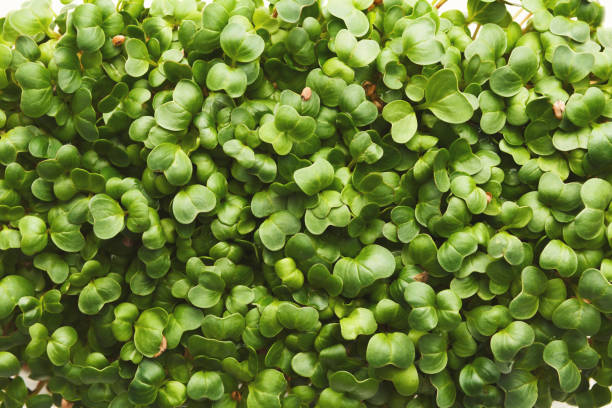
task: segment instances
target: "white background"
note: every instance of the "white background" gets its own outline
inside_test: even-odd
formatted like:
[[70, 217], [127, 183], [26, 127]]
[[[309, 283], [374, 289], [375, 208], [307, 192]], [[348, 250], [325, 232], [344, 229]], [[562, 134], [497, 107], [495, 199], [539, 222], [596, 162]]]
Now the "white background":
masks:
[[[19, 7], [27, 0], [0, 0], [0, 15], [4, 16], [9, 11]], [[443, 6], [442, 10], [455, 9], [465, 10], [467, 2], [467, 0], [450, 0]], [[609, 6], [610, 12], [606, 16], [605, 21], [605, 25], [609, 26], [612, 25], [612, 1]], [[52, 0], [52, 2], [57, 12], [62, 6], [59, 0]], [[553, 406], [557, 408], [567, 407], [567, 405], [558, 403]], [[599, 2], [605, 5], [610, 0], [602, 0]], [[148, 5], [151, 0], [149, 0], [144, 2]], [[523, 13], [521, 17], [525, 16], [527, 14]]]
[[[27, 0], [0, 0], [0, 15], [5, 16], [6, 12], [20, 7]], [[467, 0], [448, 0], [446, 4], [442, 8], [442, 10], [453, 9], [465, 10], [466, 8]], [[598, 0], [601, 4], [605, 5], [609, 3], [609, 12], [606, 16], [605, 21], [605, 25], [612, 26], [612, 1], [608, 0]], [[56, 10], [58, 10], [63, 6], [59, 0], [51, 0], [53, 5]], [[145, 0], [145, 4], [150, 4], [151, 0]], [[520, 2], [520, 0], [515, 0], [516, 4]]]

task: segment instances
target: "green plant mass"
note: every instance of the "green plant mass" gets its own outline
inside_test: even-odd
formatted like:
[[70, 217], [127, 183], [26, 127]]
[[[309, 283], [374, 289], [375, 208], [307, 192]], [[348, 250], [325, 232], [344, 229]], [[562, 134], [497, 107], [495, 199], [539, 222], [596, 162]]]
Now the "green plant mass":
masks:
[[604, 407], [612, 400], [612, 29], [602, 26], [604, 7], [593, 0], [467, 0], [467, 11], [451, 10], [446, 0], [227, 0], [62, 0], [63, 8], [52, 10], [51, 0], [30, 0], [0, 19], [0, 408], [548, 408], [557, 400], [584, 408]]

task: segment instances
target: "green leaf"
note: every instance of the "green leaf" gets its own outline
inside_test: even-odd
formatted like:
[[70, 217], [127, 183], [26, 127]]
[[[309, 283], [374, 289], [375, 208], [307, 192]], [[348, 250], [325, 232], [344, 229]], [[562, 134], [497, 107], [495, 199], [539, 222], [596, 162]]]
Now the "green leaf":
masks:
[[209, 70], [206, 79], [206, 86], [211, 90], [215, 91], [224, 90], [231, 98], [237, 98], [243, 95], [247, 86], [247, 75], [240, 67], [231, 67], [223, 63], [217, 63]]
[[216, 206], [217, 202], [215, 194], [211, 190], [204, 186], [200, 185], [191, 185], [178, 192], [172, 201], [172, 212], [176, 220], [182, 224], [190, 224], [195, 220], [198, 214], [212, 211]]
[[451, 179], [450, 188], [451, 192], [456, 196], [464, 200], [470, 212], [474, 214], [479, 214], [485, 211], [487, 204], [487, 197], [486, 192], [477, 186], [475, 180], [467, 175], [457, 174]]
[[372, 4], [372, 0], [331, 0], [327, 5], [329, 13], [335, 17], [342, 19], [350, 32], [357, 37], [360, 37], [366, 34], [370, 26], [369, 22], [365, 14], [361, 12]]
[[444, 47], [442, 43], [435, 38], [437, 26], [433, 19], [426, 15], [410, 21], [405, 27], [402, 36], [403, 53], [414, 63], [420, 65], [429, 65], [439, 62], [444, 54]]
[[300, 189], [306, 194], [310, 196], [314, 195], [328, 187], [334, 181], [334, 168], [326, 159], [319, 159], [314, 161], [312, 165], [296, 170], [293, 174], [293, 178]]
[[128, 58], [125, 64], [125, 72], [129, 75], [137, 78], [145, 75], [149, 69], [149, 53], [145, 44], [141, 40], [134, 38], [129, 38], [125, 44], [125, 48], [128, 55]]
[[544, 269], [557, 270], [562, 277], [569, 277], [576, 273], [578, 265], [578, 259], [573, 249], [560, 240], [551, 240], [544, 248], [540, 256], [540, 266]]
[[139, 364], [133, 379], [129, 384], [127, 392], [129, 400], [132, 404], [143, 405], [151, 405], [156, 399], [160, 388], [166, 376], [162, 365], [156, 361], [145, 359]]
[[505, 54], [508, 44], [508, 38], [505, 32], [499, 25], [490, 23], [488, 24], [484, 24], [475, 40], [469, 43], [465, 49], [465, 55], [468, 60], [477, 55], [484, 61], [491, 61], [495, 62], [499, 58]]
[[467, 121], [472, 117], [474, 110], [467, 97], [458, 90], [458, 82], [455, 73], [449, 69], [442, 69], [430, 77], [425, 88], [425, 102], [424, 107], [429, 109], [439, 119], [449, 123], [463, 123]]
[[509, 362], [513, 361], [516, 355], [521, 349], [529, 346], [534, 342], [535, 336], [533, 329], [528, 324], [521, 321], [515, 321], [502, 330], [498, 332], [491, 337], [491, 350], [496, 360], [503, 362]]
[[120, 233], [124, 228], [124, 212], [120, 205], [111, 197], [105, 194], [97, 194], [89, 200], [89, 210], [93, 218], [94, 232], [97, 237], [101, 239], [110, 239]]
[[169, 317], [168, 325], [165, 331], [167, 342], [167, 347], [170, 349], [177, 347], [180, 343], [183, 334], [188, 331], [194, 330], [202, 326], [204, 319], [203, 313], [197, 309], [185, 304], [181, 304], [176, 306], [173, 312]]
[[371, 335], [377, 330], [377, 324], [373, 314], [369, 309], [361, 308], [357, 308], [352, 311], [350, 315], [344, 318], [340, 319], [340, 326], [342, 337], [346, 340], [355, 340], [360, 335]]
[[566, 110], [566, 114], [571, 122], [578, 126], [585, 127], [592, 122], [599, 118], [603, 111], [605, 106], [605, 97], [603, 92], [599, 88], [589, 87], [583, 95], [576, 93], [571, 96], [567, 103]]
[[18, 225], [21, 236], [21, 251], [26, 255], [33, 255], [43, 250], [47, 246], [48, 236], [46, 223], [40, 217], [29, 215], [27, 215], [20, 219]]
[[284, 393], [287, 386], [286, 380], [281, 372], [271, 369], [267, 369], [259, 372], [252, 383], [248, 385], [249, 393], [247, 399], [247, 408], [263, 406], [273, 408], [281, 408], [281, 403], [280, 396]]
[[20, 102], [20, 107], [24, 114], [33, 118], [38, 118], [48, 113], [52, 105], [53, 92], [51, 82], [51, 77], [49, 72], [43, 65], [32, 62], [27, 62], [19, 66], [15, 73], [15, 77], [23, 90]]
[[116, 280], [111, 277], [102, 277], [92, 281], [82, 289], [79, 295], [78, 304], [79, 310], [83, 313], [90, 315], [96, 314], [103, 308], [105, 304], [115, 301], [121, 296], [121, 285]]
[[287, 302], [284, 302], [279, 305], [277, 317], [279, 323], [284, 327], [291, 330], [310, 331], [315, 331], [319, 324], [318, 319], [319, 316], [317, 311], [311, 307], [299, 307]]
[[281, 105], [277, 110], [273, 121], [265, 122], [259, 129], [259, 138], [263, 141], [271, 144], [275, 151], [280, 155], [285, 155], [289, 153], [296, 142], [302, 142], [308, 140], [314, 133], [317, 127], [316, 120], [309, 116], [301, 116], [296, 109], [288, 105]]
[[138, 309], [134, 304], [125, 302], [118, 305], [113, 311], [115, 318], [111, 324], [112, 331], [115, 338], [121, 341], [127, 341], [131, 339], [133, 334], [133, 324], [139, 313]]
[[309, 378], [313, 376], [316, 372], [319, 367], [317, 365], [318, 363], [317, 354], [313, 352], [300, 352], [293, 357], [291, 361], [291, 368], [299, 375], [303, 377]]
[[500, 373], [498, 369], [492, 361], [484, 357], [477, 357], [473, 362], [464, 366], [461, 370], [459, 376], [459, 384], [461, 388], [468, 396], [481, 394], [484, 386], [498, 381], [500, 377]]
[[250, 62], [258, 58], [264, 50], [265, 44], [263, 39], [255, 33], [250, 33], [247, 28], [250, 24], [247, 19], [241, 16], [233, 16], [220, 34], [220, 45], [227, 56], [233, 60], [239, 62]]
[[355, 126], [360, 127], [365, 126], [375, 121], [378, 116], [378, 110], [374, 104], [367, 100], [364, 88], [356, 84], [351, 84], [343, 89], [339, 102], [339, 106], [342, 111], [349, 115], [351, 120]]
[[70, 360], [70, 356], [71, 348], [77, 343], [78, 337], [76, 330], [69, 326], [64, 326], [55, 330], [48, 340], [46, 348], [47, 355], [51, 363], [56, 366], [65, 366]]
[[54, 253], [44, 252], [35, 256], [33, 263], [36, 268], [46, 271], [52, 281], [57, 284], [63, 283], [68, 278], [69, 272], [69, 266], [62, 257]]
[[193, 170], [193, 165], [188, 155], [177, 145], [169, 143], [161, 143], [150, 152], [147, 158], [147, 167], [154, 171], [162, 171], [170, 184], [176, 186], [181, 186], [187, 184], [191, 178]]
[[604, 313], [610, 313], [612, 309], [612, 286], [599, 270], [591, 268], [586, 270], [581, 274], [578, 286], [580, 296], [590, 302], [595, 308]]
[[478, 100], [480, 108], [483, 114], [480, 121], [480, 125], [484, 132], [488, 134], [494, 134], [502, 130], [506, 122], [505, 104], [503, 100], [495, 95], [491, 91], [487, 90], [480, 93]]
[[77, 34], [76, 38], [78, 47], [83, 51], [92, 53], [98, 51], [104, 44], [106, 37], [104, 32], [101, 26], [103, 22], [103, 17], [101, 9], [93, 4], [82, 4], [75, 8], [73, 15], [73, 24], [77, 30]]
[[419, 368], [423, 373], [430, 374], [435, 374], [441, 372], [446, 366], [448, 362], [447, 347], [447, 340], [442, 336], [434, 333], [429, 333], [419, 338], [418, 346], [421, 357], [418, 363]]
[[554, 51], [552, 64], [554, 73], [556, 77], [564, 81], [573, 83], [581, 80], [589, 74], [595, 61], [593, 55], [589, 53], [576, 53], [566, 45], [560, 45]]
[[547, 276], [538, 268], [531, 266], [526, 266], [521, 273], [521, 282], [522, 288], [520, 293], [510, 302], [509, 307], [510, 312], [515, 319], [528, 319], [534, 316], [537, 312], [540, 304], [540, 300], [539, 296], [545, 293], [548, 282]]
[[11, 377], [18, 374], [21, 369], [21, 365], [19, 361], [15, 355], [9, 352], [3, 351], [0, 354], [0, 377], [6, 378]]
[[568, 330], [573, 329], [577, 330], [585, 335], [593, 335], [599, 331], [601, 324], [601, 316], [594, 306], [576, 298], [571, 298], [565, 300], [556, 307], [552, 315], [553, 322], [557, 327]]
[[437, 253], [437, 259], [441, 267], [448, 272], [455, 272], [459, 270], [465, 258], [477, 251], [478, 243], [477, 239], [474, 235], [467, 231], [459, 231], [450, 235], [447, 241], [443, 243]]
[[191, 376], [187, 385], [187, 395], [191, 398], [195, 400], [207, 399], [215, 401], [220, 400], [224, 393], [224, 385], [221, 377], [218, 373], [210, 371], [197, 371]]
[[168, 313], [163, 309], [156, 307], [142, 312], [134, 324], [134, 343], [137, 350], [146, 357], [154, 357], [161, 351], [160, 348], [162, 344], [163, 336], [163, 332], [168, 323]]
[[414, 345], [409, 337], [405, 333], [396, 332], [394, 333], [378, 333], [371, 337], [368, 343], [366, 354], [366, 358], [368, 362], [372, 367], [377, 368], [388, 365], [392, 365], [399, 368], [407, 368], [413, 364], [415, 355]]
[[320, 68], [318, 68], [311, 71], [308, 75], [306, 81], [306, 86], [310, 87], [321, 99], [322, 104], [332, 107], [334, 107], [338, 105], [340, 97], [344, 88], [346, 87], [346, 83], [343, 79], [335, 77], [331, 77], [324, 74]]
[[375, 60], [380, 51], [380, 46], [375, 40], [357, 40], [353, 34], [348, 30], [342, 28], [336, 35], [334, 39], [334, 49], [339, 59], [343, 61], [350, 67], [355, 68], [365, 67]]
[[5, 35], [8, 34], [8, 39], [13, 40], [16, 35], [21, 34], [33, 36], [42, 32], [46, 32], [54, 17], [52, 10], [47, 0], [40, 0], [30, 3], [25, 7], [8, 13], [7, 18], [10, 29], [5, 29]]
[[34, 296], [34, 287], [30, 281], [22, 276], [18, 275], [10, 275], [3, 277], [0, 281], [0, 319], [4, 319], [10, 315], [21, 298], [29, 296]]
[[[173, 93], [173, 101], [191, 114], [194, 115], [201, 111], [203, 102], [203, 96], [201, 88], [193, 81], [185, 79], [182, 79], [177, 83]], [[161, 108], [161, 106], [157, 109]]]
[[311, 5], [316, 1], [313, 0], [281, 0], [275, 4], [276, 9], [278, 13], [278, 17], [284, 21], [290, 23], [296, 23], [299, 19], [303, 9]]
[[503, 4], [495, 2], [482, 1], [476, 0], [468, 0], [467, 9], [468, 13], [467, 20], [471, 22], [476, 21], [481, 24], [492, 23], [500, 24], [507, 14], [507, 10]]
[[507, 65], [496, 69], [491, 76], [490, 81], [491, 89], [497, 94], [504, 97], [510, 97], [518, 94], [521, 88], [528, 83], [531, 78], [535, 75], [539, 66], [539, 58], [529, 46], [521, 46], [514, 49], [510, 55]]
[[401, 100], [397, 100], [385, 105], [382, 112], [383, 118], [392, 125], [391, 130], [392, 139], [397, 143], [406, 143], [410, 141], [416, 133], [417, 127], [417, 122], [416, 115], [410, 103]]
[[556, 370], [559, 378], [559, 382], [562, 390], [566, 392], [572, 392], [579, 386], [581, 378], [580, 371], [570, 357], [567, 345], [563, 340], [554, 340], [547, 344], [544, 350], [543, 357], [545, 362]]
[[158, 125], [165, 129], [172, 131], [182, 131], [187, 129], [192, 119], [191, 113], [175, 101], [169, 101], [158, 107], [155, 112], [155, 119]]
[[509, 264], [514, 266], [519, 265], [524, 261], [525, 256], [522, 241], [514, 236], [505, 232], [500, 232], [491, 237], [487, 248], [488, 254], [494, 258], [503, 258]]
[[390, 251], [380, 245], [368, 245], [362, 249], [355, 258], [344, 257], [337, 261], [333, 269], [333, 275], [339, 277], [343, 283], [343, 288], [342, 295], [348, 297], [356, 297], [362, 289], [371, 285], [377, 280], [386, 278], [392, 275], [395, 270], [395, 260]]
[[456, 387], [448, 371], [444, 370], [431, 376], [431, 380], [432, 384], [436, 389], [436, 403], [439, 407], [443, 408], [447, 408], [453, 406], [455, 402], [456, 396]]
[[284, 285], [293, 290], [296, 290], [301, 288], [304, 282], [304, 278], [303, 274], [297, 267], [293, 259], [291, 258], [284, 258], [279, 260], [274, 264], [274, 268], [276, 275], [280, 278]]
[[530, 407], [535, 405], [538, 398], [538, 383], [537, 378], [527, 371], [519, 370], [514, 370], [508, 374], [501, 377], [499, 384], [506, 394], [504, 403], [506, 407]]
[[590, 33], [589, 25], [583, 21], [576, 21], [563, 16], [558, 15], [553, 18], [550, 23], [550, 31], [554, 34], [568, 37], [578, 42], [583, 43], [589, 39]]
[[418, 330], [429, 331], [436, 327], [438, 323], [438, 315], [436, 309], [436, 296], [434, 291], [428, 284], [421, 282], [412, 282], [406, 286], [404, 293], [404, 298], [409, 303], [412, 308], [408, 318], [411, 326]]
[[167, 382], [160, 388], [157, 400], [160, 406], [165, 407], [173, 407], [182, 405], [187, 399], [186, 386], [182, 383], [178, 381], [171, 381], [173, 380]]
[[300, 221], [291, 213], [287, 211], [278, 211], [273, 214], [264, 221], [260, 226], [258, 230], [260, 239], [265, 247], [273, 251], [278, 251], [284, 247], [287, 236], [298, 233], [300, 229]]
[[200, 325], [202, 328], [202, 332], [208, 337], [221, 340], [234, 339], [234, 340], [239, 339], [243, 332], [245, 327], [245, 322], [243, 317], [238, 313], [234, 313], [221, 318], [211, 315], [207, 315], [200, 324], [195, 325], [192, 329], [197, 329]]

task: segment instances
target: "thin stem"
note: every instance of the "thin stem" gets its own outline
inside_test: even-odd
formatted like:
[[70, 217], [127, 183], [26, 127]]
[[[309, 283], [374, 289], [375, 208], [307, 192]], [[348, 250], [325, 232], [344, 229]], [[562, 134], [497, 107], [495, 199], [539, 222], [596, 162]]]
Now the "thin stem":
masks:
[[573, 284], [570, 285], [570, 286], [573, 291], [575, 296], [579, 301], [584, 302], [583, 298], [580, 296], [577, 285]]
[[502, 1], [507, 5], [508, 5], [516, 7], [522, 7], [522, 5], [517, 3], [514, 3], [510, 1], [506, 0]]
[[61, 404], [61, 408], [72, 408], [74, 404], [73, 402], [68, 401], [64, 399], [62, 399]]
[[477, 36], [478, 32], [480, 31], [481, 25], [482, 24], [477, 24], [477, 25], [473, 34], [472, 37], [473, 41]]
[[523, 24], [524, 24], [534, 15], [530, 12], [521, 22], [520, 25], [523, 26]]
[[50, 29], [47, 29], [46, 33], [49, 38], [55, 39], [59, 39], [61, 36], [61, 34], [57, 32]]
[[30, 394], [31, 395], [35, 395], [39, 394], [42, 389], [47, 385], [47, 381], [45, 380], [41, 381], [39, 381], [34, 389]]
[[435, 6], [435, 8], [439, 9], [440, 8], [449, 0], [442, 0], [438, 2]]
[[522, 13], [524, 9], [520, 8], [512, 17], [512, 20], [516, 20], [521, 13]]

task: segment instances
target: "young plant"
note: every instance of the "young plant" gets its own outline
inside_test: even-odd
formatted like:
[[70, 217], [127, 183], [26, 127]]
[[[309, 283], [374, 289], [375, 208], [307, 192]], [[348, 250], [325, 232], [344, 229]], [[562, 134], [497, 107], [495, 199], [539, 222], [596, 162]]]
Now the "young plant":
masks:
[[583, 407], [602, 407], [612, 402], [612, 124], [612, 29], [603, 27], [603, 6], [592, 0], [522, 0], [514, 22], [507, 1], [467, 0], [467, 14], [445, 8], [446, 0], [274, 0], [153, 0], [147, 8], [142, 0], [61, 0], [66, 6], [56, 14], [49, 0], [30, 0], [0, 19], [0, 398], [3, 407], [180, 408], [550, 407], [555, 399]]

